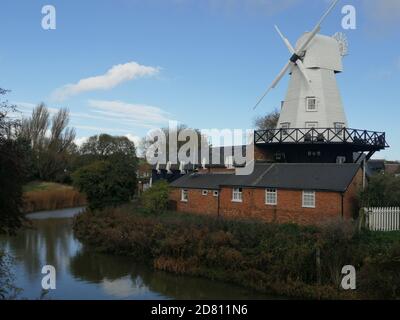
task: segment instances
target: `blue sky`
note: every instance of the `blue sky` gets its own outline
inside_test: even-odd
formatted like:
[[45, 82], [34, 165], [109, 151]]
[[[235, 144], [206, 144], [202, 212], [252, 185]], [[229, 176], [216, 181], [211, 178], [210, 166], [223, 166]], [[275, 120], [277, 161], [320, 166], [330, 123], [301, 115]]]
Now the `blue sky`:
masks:
[[[21, 105], [21, 110], [28, 113], [35, 104], [43, 101], [51, 108], [69, 107], [71, 114], [71, 125], [75, 127], [79, 139], [103, 132], [134, 137], [144, 136], [150, 128], [165, 126], [167, 120], [176, 120], [196, 128], [251, 128], [254, 117], [273, 110], [283, 100], [288, 82], [288, 75], [263, 102], [256, 111], [252, 110], [254, 103], [287, 61], [289, 54], [273, 27], [276, 23], [293, 44], [304, 31], [312, 28], [330, 2], [325, 0], [133, 0], [41, 1], [1, 0], [0, 23], [2, 34], [0, 45], [0, 87], [12, 90], [7, 99]], [[349, 38], [350, 54], [344, 61], [345, 71], [337, 77], [350, 127], [370, 130], [385, 131], [391, 148], [378, 154], [379, 158], [400, 159], [400, 107], [400, 38], [398, 31], [400, 24], [400, 0], [342, 0], [323, 25], [321, 33], [331, 35], [338, 31], [344, 32]], [[343, 30], [341, 26], [341, 8], [349, 3], [357, 8], [357, 30]], [[55, 5], [57, 16], [57, 30], [42, 30], [42, 7], [48, 4]]]

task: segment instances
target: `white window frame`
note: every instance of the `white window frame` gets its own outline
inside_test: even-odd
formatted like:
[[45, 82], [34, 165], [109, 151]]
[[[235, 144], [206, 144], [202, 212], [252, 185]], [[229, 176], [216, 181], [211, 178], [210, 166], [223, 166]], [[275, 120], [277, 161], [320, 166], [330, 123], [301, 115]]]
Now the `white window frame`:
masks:
[[188, 202], [188, 190], [186, 189], [181, 189], [181, 202]]
[[208, 190], [204, 189], [202, 191], [202, 196], [207, 196], [208, 194]]
[[335, 133], [338, 134], [345, 128], [345, 123], [339, 122], [335, 122], [334, 125]]
[[278, 199], [277, 190], [276, 188], [267, 188], [265, 191], [265, 204], [267, 205], [271, 205], [276, 206], [277, 204]]
[[344, 156], [337, 156], [336, 161], [337, 164], [342, 164], [346, 163], [346, 157]]
[[311, 121], [309, 122], [305, 122], [305, 128], [309, 129], [318, 128], [319, 123], [315, 121]]
[[[312, 96], [306, 98], [306, 111], [309, 112], [317, 112], [318, 106], [318, 102], [316, 97]], [[309, 103], [312, 101], [314, 101], [314, 103], [312, 104]], [[313, 108], [310, 108], [311, 105], [313, 105]]]
[[237, 188], [233, 188], [232, 191], [232, 202], [242, 202], [243, 200], [243, 189], [238, 187]]
[[219, 191], [218, 190], [214, 190], [213, 192], [213, 196], [216, 197], [220, 196], [219, 195]]
[[288, 130], [290, 127], [290, 122], [284, 122], [280, 124], [282, 130], [282, 134], [284, 135], [288, 135]]
[[316, 208], [316, 192], [314, 191], [308, 190], [304, 190], [302, 193], [302, 207], [305, 208]]

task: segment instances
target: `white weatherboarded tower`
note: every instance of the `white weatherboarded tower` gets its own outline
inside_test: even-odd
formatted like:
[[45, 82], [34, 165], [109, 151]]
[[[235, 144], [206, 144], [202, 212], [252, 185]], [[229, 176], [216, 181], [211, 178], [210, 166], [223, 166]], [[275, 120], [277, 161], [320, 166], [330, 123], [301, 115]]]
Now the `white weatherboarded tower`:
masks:
[[343, 56], [347, 54], [347, 42], [343, 34], [339, 33], [331, 37], [318, 34], [323, 21], [333, 9], [339, 0], [334, 0], [328, 10], [320, 20], [312, 32], [304, 33], [297, 42], [295, 49], [276, 26], [276, 29], [292, 55], [289, 61], [272, 84], [258, 102], [256, 107], [271, 89], [275, 88], [284, 75], [289, 71], [291, 76], [287, 93], [281, 109], [278, 128], [335, 128], [339, 129], [347, 127], [347, 121], [336, 80], [336, 74], [343, 71], [342, 60]]
[[[291, 74], [288, 91], [284, 100], [278, 125], [279, 129], [286, 127], [291, 128], [339, 128], [347, 127], [347, 121], [336, 80], [336, 73], [343, 72], [342, 61], [342, 54], [339, 43], [335, 38], [321, 35], [316, 35], [305, 52], [303, 60], [303, 64], [310, 82], [306, 81], [299, 68], [293, 68]], [[298, 49], [309, 36], [308, 32], [300, 38], [297, 44]]]

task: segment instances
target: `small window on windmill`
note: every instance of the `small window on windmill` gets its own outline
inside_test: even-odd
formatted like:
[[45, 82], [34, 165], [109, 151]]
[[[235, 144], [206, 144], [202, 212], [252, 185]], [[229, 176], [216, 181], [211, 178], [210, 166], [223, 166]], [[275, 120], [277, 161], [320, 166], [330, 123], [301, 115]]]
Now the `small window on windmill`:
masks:
[[306, 128], [309, 129], [318, 128], [318, 122], [306, 122], [305, 125]]
[[277, 162], [281, 162], [285, 160], [285, 154], [280, 152], [276, 152], [278, 153], [275, 153], [275, 159]]
[[281, 123], [282, 133], [282, 134], [286, 136], [287, 134], [288, 136], [288, 130], [290, 127], [290, 123], [288, 122], [284, 122], [286, 123]]
[[316, 97], [307, 97], [306, 100], [306, 111], [311, 112], [313, 112], [317, 111], [317, 101]]
[[344, 129], [345, 125], [344, 123], [336, 122], [335, 124], [334, 122], [335, 133], [337, 134], [342, 133], [340, 132]]
[[338, 156], [336, 160], [337, 165], [338, 164], [342, 164], [346, 163], [346, 157], [344, 156]]

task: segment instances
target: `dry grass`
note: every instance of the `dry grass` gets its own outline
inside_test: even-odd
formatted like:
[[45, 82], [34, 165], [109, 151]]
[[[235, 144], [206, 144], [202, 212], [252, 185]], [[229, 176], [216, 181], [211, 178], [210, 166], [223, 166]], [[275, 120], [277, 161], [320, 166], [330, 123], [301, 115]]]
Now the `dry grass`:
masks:
[[72, 187], [58, 184], [42, 182], [44, 183], [37, 183], [27, 186], [26, 190], [31, 190], [24, 193], [24, 204], [23, 211], [26, 213], [48, 210], [54, 210], [66, 208], [77, 207], [86, 205], [86, 197]]

